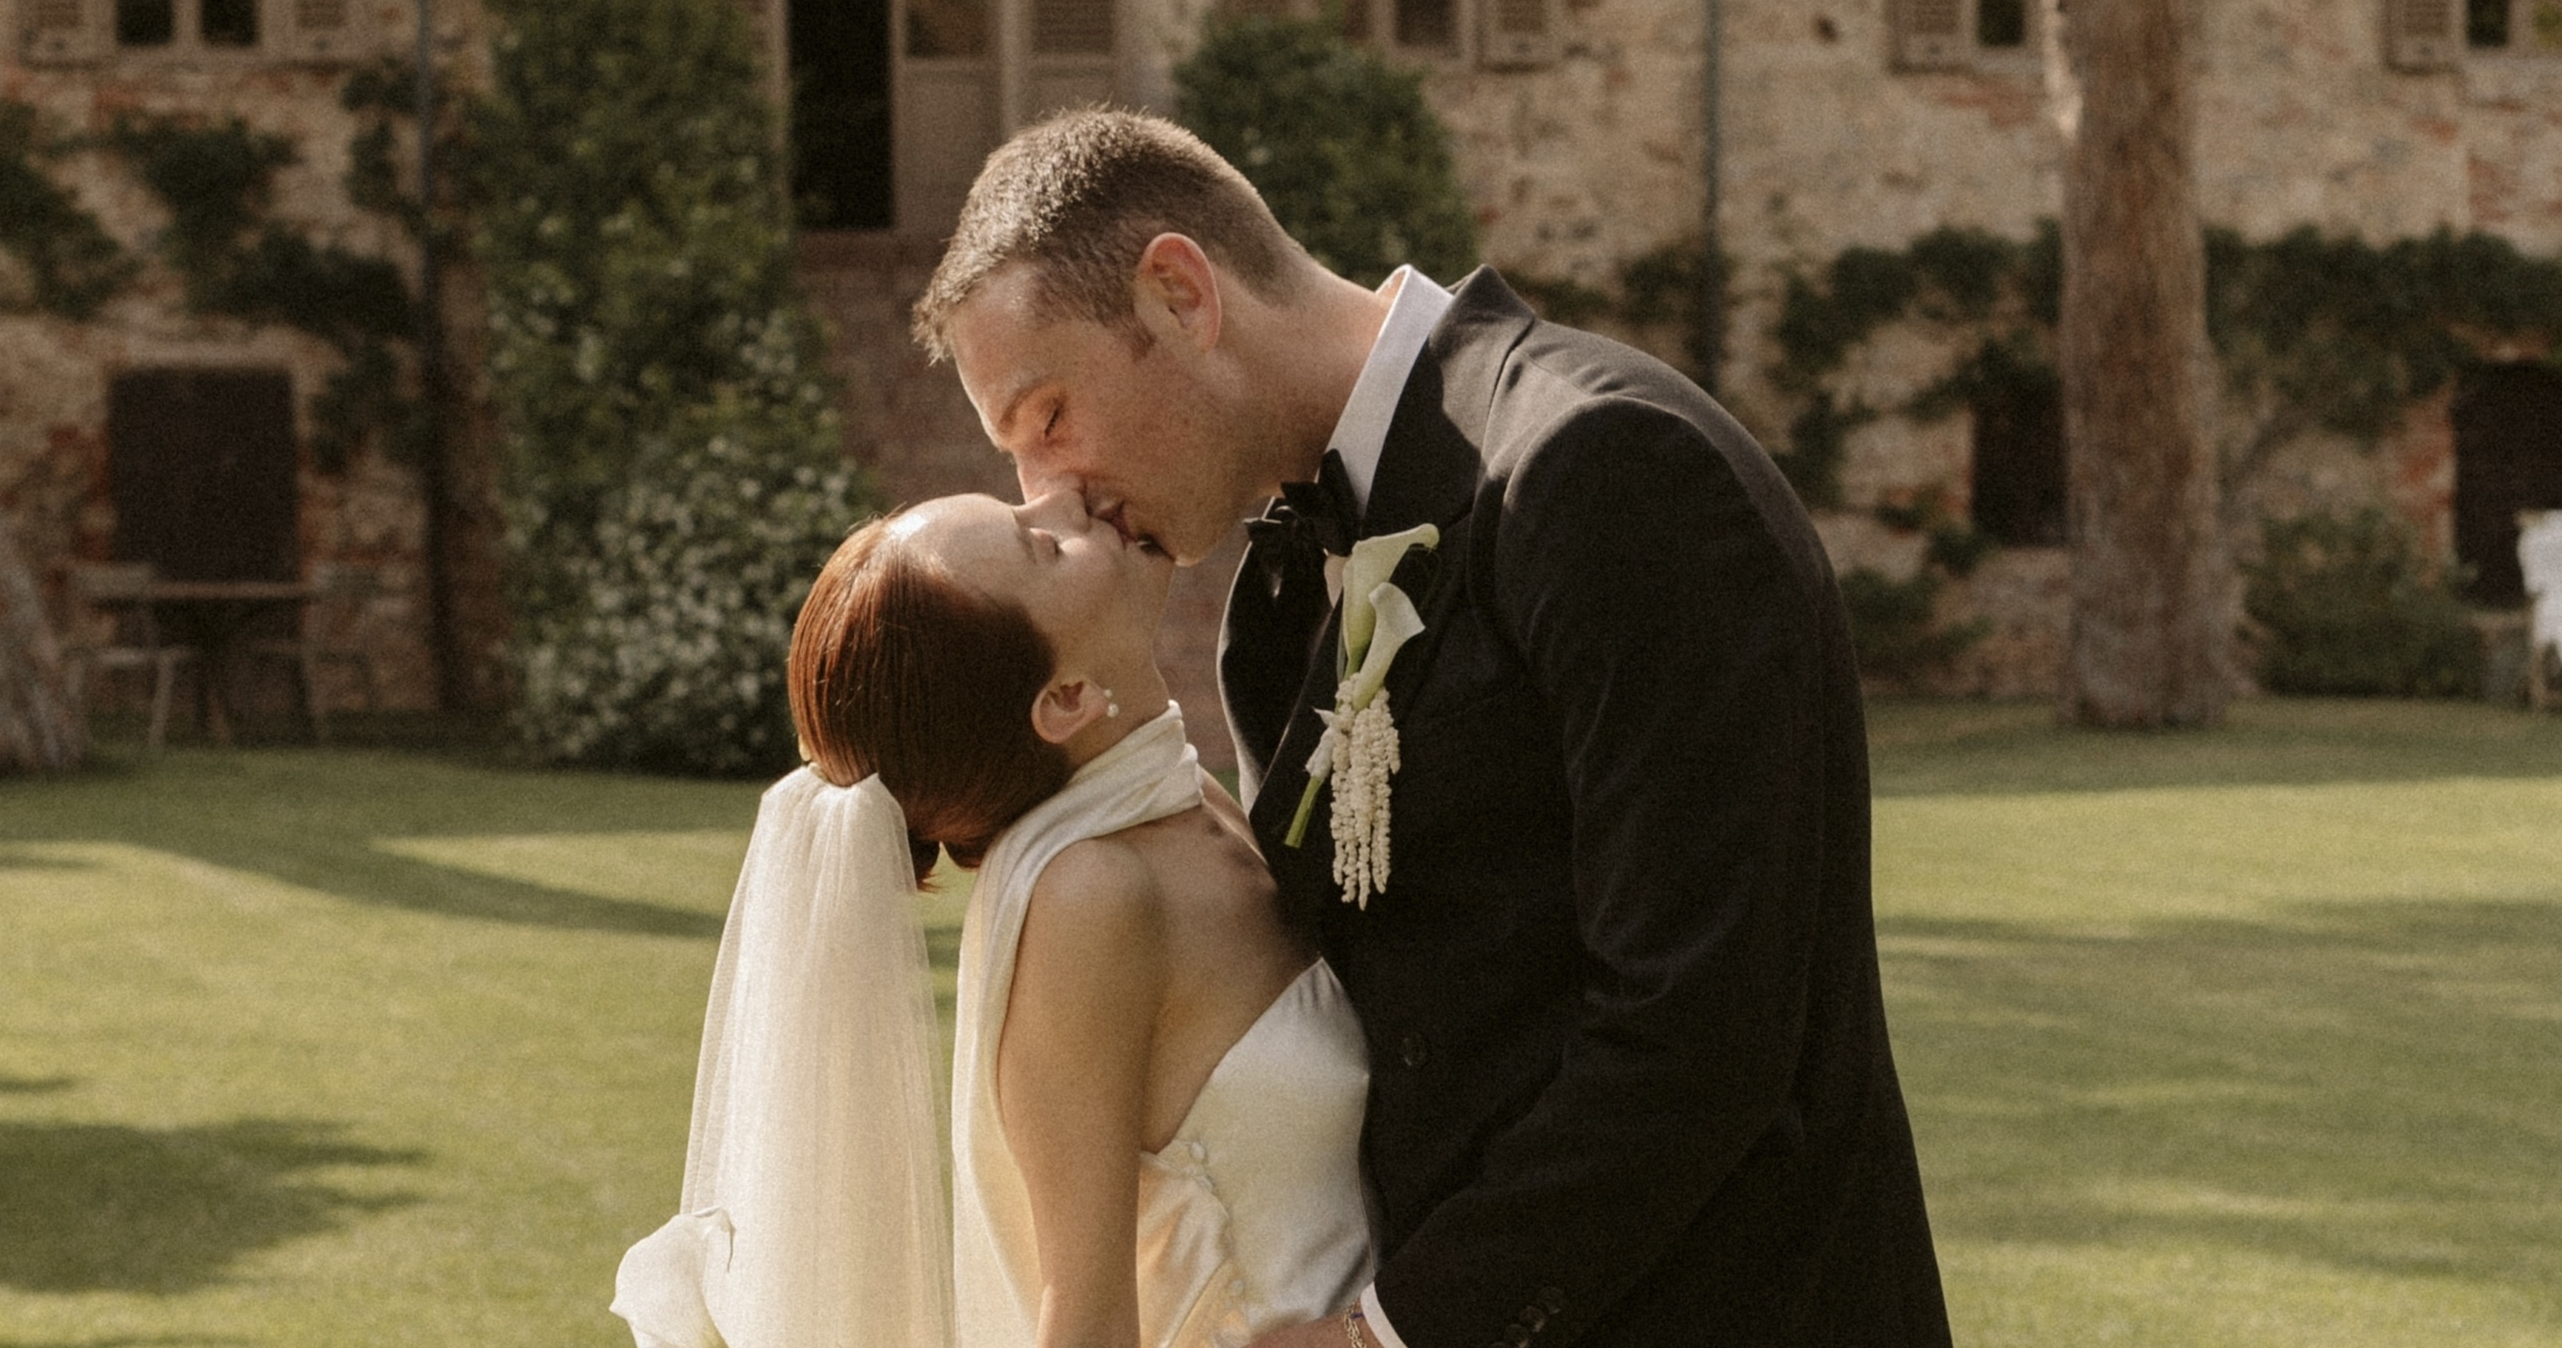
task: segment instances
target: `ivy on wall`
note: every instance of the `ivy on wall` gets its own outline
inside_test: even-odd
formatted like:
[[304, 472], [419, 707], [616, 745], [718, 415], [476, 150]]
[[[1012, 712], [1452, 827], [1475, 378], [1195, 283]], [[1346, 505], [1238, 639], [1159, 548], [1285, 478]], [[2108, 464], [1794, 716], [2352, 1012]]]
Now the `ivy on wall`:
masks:
[[[2320, 430], [2372, 445], [2410, 406], [2443, 390], [2488, 340], [2523, 339], [2562, 362], [2562, 259], [2531, 258], [2498, 236], [2447, 232], [2375, 245], [2306, 228], [2258, 243], [2223, 228], [2207, 233], [2207, 326], [2239, 430], [2220, 448], [2227, 486], [2251, 479], [2281, 446]], [[1921, 236], [1903, 249], [1848, 249], [1814, 274], [1788, 277], [1773, 332], [1780, 354], [1770, 380], [1801, 404], [1779, 462], [1810, 506], [1839, 507], [1841, 454], [1850, 431], [1889, 412], [1929, 422], [1963, 408], [2011, 400], [2057, 380], [2052, 351], [2062, 289], [2060, 232], [2050, 220], [2026, 241], [1948, 227]], [[1877, 508], [1881, 522], [1930, 537], [1924, 567], [1904, 582], [1856, 569], [1842, 578], [1864, 669], [1895, 680], [1926, 672], [1982, 636], [1982, 625], [1936, 626], [1932, 607], [1948, 579], [1966, 574], [1990, 550], [1990, 541], [1930, 502]], [[1837, 395], [1827, 381], [1884, 325], [1918, 319], [1955, 331], [1955, 359], [1943, 373], [1901, 404], [1883, 409]], [[2364, 691], [2450, 691], [2465, 682], [2445, 661], [2454, 646], [2442, 576], [2422, 587], [2416, 557], [2394, 554], [2411, 574], [2394, 573], [2396, 603], [2417, 613], [2414, 662], [2429, 672], [2392, 681], [2361, 673], [2350, 681]], [[2265, 566], [2253, 573], [2255, 618], [2280, 653], [2317, 645], [2271, 615], [2280, 589]], [[2304, 551], [2313, 531], [2347, 524], [2299, 521], [2268, 526], [2270, 549]], [[2402, 636], [2351, 625], [2323, 638], [2361, 649]], [[2332, 687], [2275, 665], [2263, 672], [2272, 687]], [[2317, 551], [2357, 552], [2325, 534]], [[2333, 603], [2322, 621], [2344, 622]]]
[[1570, 279], [1519, 273], [1508, 278], [1515, 289], [1553, 321], [1578, 325], [1604, 318], [1643, 332], [1670, 330], [1689, 374], [1711, 390], [1724, 356], [1723, 325], [1731, 261], [1721, 250], [1704, 247], [1694, 240], [1671, 243], [1625, 261], [1618, 267], [1610, 290], [1589, 286]]
[[0, 250], [12, 254], [27, 274], [22, 306], [72, 320], [88, 319], [134, 277], [139, 265], [70, 194], [41, 167], [79, 148], [77, 140], [51, 132], [31, 105], [0, 99]]
[[[2443, 389], [2485, 338], [2529, 338], [2562, 355], [2562, 259], [2531, 258], [2501, 237], [2447, 231], [2379, 246], [2306, 228], [2260, 243], [2223, 228], [2207, 232], [2208, 328], [2228, 393], [2248, 414], [2246, 432], [2223, 448], [2227, 482], [2247, 479], [2283, 444], [2317, 429], [2372, 442], [2412, 404]], [[2060, 235], [2050, 220], [2029, 241], [2009, 240], [1977, 230], [1945, 228], [1923, 235], [1903, 250], [1853, 248], [1834, 258], [1816, 277], [1789, 276], [1774, 334], [1781, 352], [1771, 380], [1808, 406], [1786, 459], [1809, 455], [1791, 469], [1810, 501], [1839, 499], [1832, 477], [1844, 428], [1891, 410], [1928, 421], [1959, 409], [2003, 379], [2053, 378], [2051, 347], [2061, 294]], [[1962, 330], [1961, 354], [1949, 371], [1899, 408], [1829, 407], [1825, 382], [1878, 327], [1915, 317]]]
[[404, 392], [392, 344], [414, 336], [415, 310], [407, 280], [391, 261], [321, 242], [269, 218], [274, 175], [300, 157], [289, 139], [252, 130], [238, 119], [202, 124], [175, 118], [122, 116], [114, 122], [104, 139], [168, 207], [172, 223], [159, 242], [161, 255], [182, 277], [190, 310], [294, 328], [326, 341], [344, 357], [342, 366], [313, 398], [313, 453], [323, 471], [336, 471], [375, 432], [388, 432], [392, 449], [407, 450], [420, 430], [422, 407]]
[[[344, 362], [313, 400], [313, 455], [323, 472], [340, 471], [354, 450], [381, 434], [394, 452], [410, 458], [426, 430], [423, 407], [406, 389], [394, 345], [414, 339], [414, 302], [404, 274], [391, 261], [318, 241], [269, 217], [274, 175], [301, 157], [290, 139], [252, 130], [238, 118], [216, 123], [166, 116], [121, 115], [98, 137], [47, 134], [33, 107], [0, 100], [0, 245], [24, 266], [32, 308], [76, 321], [88, 319], [136, 278], [141, 266], [41, 165], [81, 149], [102, 148], [123, 160], [169, 211], [170, 223], [157, 242], [158, 255], [180, 276], [189, 311], [294, 328], [330, 343]], [[342, 88], [342, 103], [362, 119], [345, 187], [359, 208], [399, 218], [417, 236], [424, 227], [416, 203], [401, 192], [392, 164], [393, 119], [406, 111], [407, 71], [390, 61], [354, 72]]]

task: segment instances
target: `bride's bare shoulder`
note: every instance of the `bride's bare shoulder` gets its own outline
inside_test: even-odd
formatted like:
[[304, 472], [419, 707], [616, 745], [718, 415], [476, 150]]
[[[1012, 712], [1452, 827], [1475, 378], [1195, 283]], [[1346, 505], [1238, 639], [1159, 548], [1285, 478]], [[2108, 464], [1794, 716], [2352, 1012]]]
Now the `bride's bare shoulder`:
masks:
[[1162, 894], [1156, 875], [1140, 848], [1121, 836], [1083, 839], [1061, 850], [1047, 865], [1032, 885], [1025, 940], [1034, 940], [1036, 926], [1076, 944], [1129, 938], [1152, 932], [1161, 920]]

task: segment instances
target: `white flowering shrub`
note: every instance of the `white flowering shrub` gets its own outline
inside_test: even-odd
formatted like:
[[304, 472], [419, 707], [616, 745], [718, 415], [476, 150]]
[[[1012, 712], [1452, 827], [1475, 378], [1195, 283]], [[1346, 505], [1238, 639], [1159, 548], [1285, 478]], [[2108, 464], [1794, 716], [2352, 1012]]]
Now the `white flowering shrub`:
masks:
[[474, 243], [490, 292], [489, 385], [503, 443], [517, 728], [525, 748], [546, 761], [724, 774], [769, 771], [790, 763], [793, 744], [783, 679], [791, 624], [817, 568], [864, 510], [839, 454], [832, 391], [819, 371], [820, 338], [793, 291], [789, 223], [771, 122], [743, 13], [728, 0], [497, 0], [492, 84], [472, 116]]

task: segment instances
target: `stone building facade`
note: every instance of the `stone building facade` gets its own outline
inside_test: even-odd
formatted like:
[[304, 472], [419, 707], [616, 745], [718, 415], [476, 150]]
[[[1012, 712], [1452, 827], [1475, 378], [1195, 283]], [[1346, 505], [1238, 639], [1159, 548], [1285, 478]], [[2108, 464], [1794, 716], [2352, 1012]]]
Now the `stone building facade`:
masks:
[[[34, 110], [37, 139], [64, 152], [27, 158], [100, 224], [138, 269], [97, 312], [76, 319], [35, 304], [25, 259], [0, 252], [0, 504], [65, 625], [96, 624], [68, 603], [63, 566], [76, 560], [153, 559], [160, 538], [184, 534], [191, 560], [221, 573], [194, 578], [293, 577], [327, 565], [371, 571], [377, 587], [365, 598], [310, 610], [332, 643], [371, 652], [381, 706], [423, 708], [437, 699], [427, 613], [426, 517], [418, 470], [377, 440], [338, 461], [314, 451], [314, 402], [346, 360], [336, 345], [290, 326], [198, 312], [160, 246], [173, 229], [170, 207], [108, 143], [121, 119], [240, 125], [294, 146], [295, 159], [273, 173], [266, 217], [316, 243], [417, 273], [416, 249], [400, 222], [352, 202], [344, 182], [364, 119], [341, 99], [351, 73], [414, 48], [416, 12], [403, 0], [0, 0], [0, 100]], [[454, 547], [468, 558], [457, 607], [481, 698], [495, 694], [494, 518], [485, 509]], [[477, 14], [450, 4], [438, 18], [440, 61], [478, 46]], [[465, 489], [486, 498], [486, 465], [466, 426], [455, 451]], [[273, 678], [234, 684], [255, 710], [281, 711], [290, 684]], [[360, 695], [351, 670], [332, 666], [322, 703], [344, 708]], [[469, 349], [468, 285], [448, 321]]]
[[[1853, 0], [1809, 6], [1770, 0], [1727, 0], [1718, 237], [1736, 265], [1722, 396], [1775, 449], [1785, 449], [1795, 405], [1767, 377], [1780, 361], [1773, 333], [1788, 276], [1812, 274], [1847, 247], [1895, 249], [1940, 226], [1971, 227], [2021, 241], [2061, 213], [2061, 161], [2035, 0]], [[2516, 2], [2489, 32], [2465, 6], [2379, 0], [2208, 0], [2197, 73], [2199, 198], [2207, 222], [2264, 242], [2304, 226], [2381, 245], [2446, 230], [2497, 234], [2533, 256], [2562, 258], [2562, 6]], [[2259, 518], [2380, 503], [2407, 520], [2437, 557], [2456, 559], [2457, 409], [2451, 388], [2416, 406], [2375, 444], [2316, 434], [2283, 445], [2261, 470], [2229, 485], [2226, 511], [2236, 547], [2249, 549]], [[1978, 427], [1966, 411], [1927, 422], [1890, 414], [1851, 432], [1842, 469], [1844, 510], [1822, 521], [1838, 565], [1907, 575], [1920, 564], [1921, 538], [1879, 523], [1870, 508], [1935, 497], [1962, 519], [1973, 497]], [[2006, 548], [1942, 598], [1947, 621], [1989, 621], [1994, 632], [1932, 681], [1942, 689], [2014, 694], [2051, 690], [2063, 647], [2067, 578], [2060, 548]], [[1843, 396], [1893, 409], [1948, 368], [1951, 335], [1914, 322], [1865, 344], [1836, 379]], [[2562, 494], [2562, 424], [2491, 428], [2546, 463], [2543, 491]], [[2490, 341], [2477, 351], [2486, 366], [2512, 365], [2530, 382], [2549, 352]], [[1933, 47], [1916, 30], [1944, 18], [1948, 36]], [[2230, 407], [2221, 434], [2229, 445], [2247, 433]]]
[[[1368, 40], [1425, 73], [1427, 93], [1449, 127], [1487, 261], [1524, 280], [1610, 292], [1630, 261], [1715, 241], [1730, 269], [1716, 391], [1774, 452], [1787, 453], [1803, 397], [1782, 390], [1775, 328], [1789, 278], [1816, 275], [1845, 248], [1898, 249], [1943, 226], [2026, 240], [2061, 213], [2061, 166], [2037, 0], [1481, 0], [1372, 0], [1348, 8]], [[2490, 232], [2541, 258], [2562, 254], [2562, 5], [2515, 0], [2486, 28], [2486, 7], [2403, 0], [2206, 0], [2199, 147], [2202, 203], [2209, 223], [2264, 241], [2305, 226], [2379, 245], [2444, 229]], [[1924, 535], [1877, 518], [1927, 506], [1964, 521], [1977, 504], [1979, 419], [1968, 409], [1926, 420], [1894, 413], [1956, 360], [1964, 336], [1919, 321], [1895, 324], [1858, 347], [1827, 387], [1886, 414], [1853, 428], [1843, 449], [1840, 506], [1818, 516], [1838, 567], [1905, 580], [1924, 564]], [[2375, 443], [2316, 433], [2286, 444], [2228, 494], [2234, 545], [2247, 550], [2260, 517], [2383, 503], [2411, 523], [2437, 556], [2459, 561], [2456, 391], [2417, 404]], [[1938, 691], [2037, 696], [2055, 686], [2067, 617], [2063, 549], [2035, 542], [2002, 548], [1939, 596], [1943, 624], [1984, 624], [1989, 634], [1922, 681]], [[885, 391], [858, 395], [850, 446], [898, 493], [999, 484], [949, 375], [896, 354], [858, 357]], [[1161, 104], [1200, 15], [1196, 0], [1127, 6], [1118, 99]], [[2514, 419], [2492, 429], [2561, 491], [2562, 443]], [[2547, 352], [2489, 342], [2478, 355], [2536, 385]], [[1680, 334], [1658, 326], [1619, 332], [1680, 361]], [[930, 242], [947, 205], [882, 231]], [[1186, 613], [1214, 614], [1216, 584], [1188, 575]], [[1192, 704], [1208, 699], [1206, 675], [1176, 670]], [[1208, 649], [1208, 635], [1174, 641], [1168, 656]], [[876, 318], [840, 326], [889, 336], [897, 327]], [[1287, 0], [1230, 0], [1257, 9]]]
[[[1784, 455], [1805, 397], [1782, 386], [1775, 327], [1790, 278], [1816, 275], [1847, 247], [1895, 249], [1950, 225], [2023, 241], [2061, 211], [2060, 169], [2037, 0], [1358, 0], [1341, 8], [1362, 38], [1423, 72], [1428, 95], [1449, 126], [1487, 260], [1527, 283], [1607, 294], [1633, 260], [1716, 245], [1728, 265], [1716, 390], [1768, 446]], [[979, 155], [1048, 107], [1100, 98], [1163, 108], [1208, 0], [739, 0], [758, 18], [790, 132], [830, 173], [795, 185], [806, 210], [801, 269], [846, 388], [845, 447], [887, 501], [1012, 486], [948, 369], [924, 364], [904, 324]], [[2562, 254], [2562, 0], [2204, 0], [2199, 177], [2209, 222], [2264, 240], [2304, 225], [2381, 244], [2442, 229], [2491, 232], [2542, 258]], [[354, 123], [336, 97], [354, 58], [406, 47], [415, 17], [406, 0], [0, 0], [0, 97], [35, 106], [67, 134], [97, 134], [124, 110], [234, 117], [294, 138], [304, 157], [277, 177], [276, 217], [414, 266], [399, 229], [351, 204], [339, 184]], [[86, 323], [29, 311], [0, 260], [0, 504], [39, 561], [107, 555], [116, 529], [108, 412], [121, 374], [174, 367], [282, 372], [301, 418], [338, 355], [308, 336], [188, 313], [173, 274], [158, 266]], [[1964, 520], [1977, 506], [1985, 429], [1968, 409], [1926, 420], [1893, 412], [1948, 368], [1962, 335], [1912, 320], [1863, 341], [1825, 386], [1888, 413], [1851, 430], [1842, 450], [1840, 506], [1818, 519], [1840, 568], [1904, 577], [1923, 564], [1923, 538], [1877, 516], [1928, 504]], [[2477, 423], [2452, 390], [2413, 408], [2373, 446], [2318, 434], [2287, 445], [2232, 495], [2237, 543], [2261, 514], [2378, 501], [2400, 512], [2442, 556], [2458, 557], [2459, 428]], [[395, 705], [425, 704], [421, 499], [414, 470], [371, 452], [336, 473], [297, 467], [296, 556], [378, 563], [388, 586], [358, 619], [396, 670]], [[1941, 595], [1942, 618], [1993, 630], [1929, 681], [1941, 690], [2030, 695], [2052, 687], [2063, 641], [2065, 575], [2060, 547], [2008, 546]], [[1207, 754], [1224, 761], [1211, 668], [1225, 557], [1181, 576], [1163, 655]], [[137, 256], [165, 224], [160, 207], [107, 155], [91, 148], [52, 168]], [[483, 37], [475, 5], [438, 4], [442, 59], [469, 64]], [[2515, 371], [2531, 419], [2548, 351], [2487, 344], [2481, 361]], [[118, 17], [159, 9], [174, 35], [153, 45], [120, 38]], [[2562, 463], [2550, 429], [2507, 425], [2497, 433]], [[1681, 334], [1661, 325], [1622, 333], [1683, 360]], [[1226, 0], [1238, 8], [1315, 7], [1313, 0]]]

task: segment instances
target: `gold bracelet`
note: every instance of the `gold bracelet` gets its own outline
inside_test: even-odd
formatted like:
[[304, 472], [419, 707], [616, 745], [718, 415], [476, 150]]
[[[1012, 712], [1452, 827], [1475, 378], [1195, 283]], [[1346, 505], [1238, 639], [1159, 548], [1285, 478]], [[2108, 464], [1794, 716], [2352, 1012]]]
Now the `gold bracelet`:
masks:
[[1362, 1311], [1356, 1307], [1348, 1312], [1344, 1323], [1348, 1341], [1352, 1348], [1374, 1348], [1363, 1329], [1364, 1319]]

